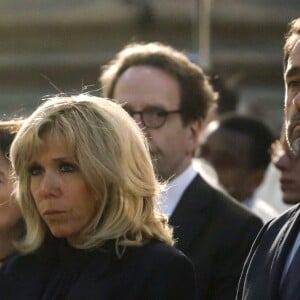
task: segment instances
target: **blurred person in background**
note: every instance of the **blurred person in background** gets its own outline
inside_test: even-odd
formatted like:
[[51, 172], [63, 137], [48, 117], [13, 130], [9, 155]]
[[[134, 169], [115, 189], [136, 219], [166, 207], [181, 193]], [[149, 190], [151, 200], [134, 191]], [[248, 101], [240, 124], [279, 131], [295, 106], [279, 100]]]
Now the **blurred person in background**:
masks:
[[255, 192], [262, 182], [264, 178], [266, 170], [270, 162], [270, 157], [269, 150], [274, 140], [273, 134], [266, 124], [259, 120], [249, 116], [238, 115], [233, 113], [222, 115], [219, 119], [212, 122], [205, 129], [201, 139], [198, 152], [199, 157], [206, 160], [215, 169], [220, 185], [234, 198], [258, 215], [266, 222], [278, 215], [275, 209], [261, 199], [255, 197]]
[[1, 299], [10, 300], [19, 300], [110, 299], [138, 300], [143, 299], [189, 300], [195, 298], [195, 278], [192, 264], [182, 253], [173, 247], [172, 231], [167, 222], [167, 218], [156, 208], [156, 199], [160, 186], [155, 176], [147, 144], [142, 132], [136, 124], [120, 106], [102, 98], [85, 95], [61, 96], [50, 98], [35, 110], [18, 131], [11, 148], [11, 159], [16, 178], [16, 197], [21, 209], [27, 229], [17, 245], [20, 253], [7, 260], [0, 270], [0, 289]]
[[218, 94], [218, 99], [216, 109], [216, 117], [218, 117], [224, 114], [236, 112], [238, 107], [239, 101], [239, 94], [236, 88], [235, 87], [235, 83], [231, 82], [235, 81], [234, 76], [226, 78], [227, 77], [222, 76], [216, 72], [211, 72], [210, 78], [210, 82], [214, 89]]
[[[213, 88], [217, 93], [217, 101], [211, 107], [207, 114], [202, 126], [202, 132], [205, 132], [205, 127], [211, 122], [218, 119], [222, 115], [227, 113], [231, 113], [236, 111], [239, 101], [239, 96], [237, 91], [234, 87], [233, 78], [224, 78], [224, 76], [220, 76], [217, 72], [210, 72], [209, 81]], [[196, 154], [193, 160], [193, 165], [196, 170], [200, 173], [203, 178], [213, 186], [224, 191], [224, 190], [219, 184], [216, 172], [206, 160], [200, 157]], [[199, 136], [199, 141], [201, 141], [201, 132]]]
[[13, 195], [13, 182], [11, 176], [12, 169], [9, 154], [11, 144], [16, 134], [22, 123], [22, 121], [18, 119], [14, 120], [6, 121], [0, 121], [0, 265], [16, 252], [14, 241], [22, 234], [24, 229], [21, 214]]
[[282, 201], [287, 204], [290, 205], [296, 204], [300, 202], [300, 159], [293, 153], [289, 147], [285, 137], [285, 133], [284, 130], [279, 141], [278, 139], [272, 146], [272, 161], [275, 166], [280, 172], [280, 184], [282, 192]]
[[[237, 110], [239, 102], [239, 95], [237, 91], [232, 84], [228, 84], [232, 79], [223, 77], [215, 72], [210, 72], [208, 79], [213, 88], [216, 93], [217, 97], [217, 101], [212, 105], [211, 105], [209, 110], [203, 123], [203, 128], [212, 121], [216, 120], [224, 114], [231, 113], [235, 113]], [[200, 137], [201, 139], [201, 134]]]
[[184, 54], [169, 46], [158, 43], [138, 43], [127, 45], [103, 70], [100, 79], [104, 95], [118, 102], [122, 103], [124, 108], [134, 119], [139, 124], [148, 140], [153, 161], [158, 177], [168, 182], [166, 192], [161, 195], [161, 208], [169, 218], [169, 222], [174, 228], [174, 237], [177, 241], [176, 247], [182, 251], [192, 260], [195, 266], [199, 300], [232, 300], [235, 294], [238, 280], [243, 263], [262, 224], [261, 220], [227, 196], [207, 183], [195, 170], [192, 165], [192, 161], [207, 114], [216, 103], [216, 95], [206, 76], [200, 67], [190, 62]]
[[286, 204], [282, 201], [282, 191], [280, 185], [280, 172], [275, 166], [273, 163], [270, 163], [266, 171], [266, 174], [264, 179], [261, 185], [257, 189], [255, 194], [257, 198], [260, 198], [267, 202], [271, 206], [280, 214], [290, 208], [290, 206]]

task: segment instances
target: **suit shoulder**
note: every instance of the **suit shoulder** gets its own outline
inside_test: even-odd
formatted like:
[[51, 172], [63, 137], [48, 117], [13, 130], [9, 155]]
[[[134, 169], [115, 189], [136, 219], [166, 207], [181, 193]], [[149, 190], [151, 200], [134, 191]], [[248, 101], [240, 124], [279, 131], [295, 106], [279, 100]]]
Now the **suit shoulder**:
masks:
[[167, 244], [163, 242], [158, 241], [154, 240], [156, 241], [151, 241], [149, 242], [140, 249], [138, 250], [143, 252], [142, 257], [142, 259], [147, 260], [147, 262], [158, 263], [156, 262], [163, 263], [168, 263], [171, 261], [175, 260], [186, 261], [187, 265], [191, 261], [179, 250], [174, 247]]
[[137, 269], [150, 279], [155, 277], [160, 278], [164, 277], [171, 278], [180, 278], [183, 280], [184, 277], [189, 278], [192, 282], [194, 279], [194, 268], [189, 258], [188, 258], [179, 250], [172, 246], [166, 244], [160, 241], [155, 240], [151, 240], [146, 244], [140, 247], [136, 247], [129, 249], [125, 259], [125, 264], [127, 265], [127, 269], [134, 269], [136, 273]]
[[194, 268], [191, 262], [183, 253], [171, 246], [157, 240], [153, 240], [140, 247], [136, 247], [130, 250], [131, 252], [131, 259], [129, 259], [125, 269], [128, 279], [128, 271], [133, 270], [129, 272], [134, 274], [134, 284], [143, 286], [144, 296], [139, 299], [164, 299], [168, 300], [179, 299], [194, 299], [195, 291], [195, 277]]
[[[256, 223], [262, 226], [262, 222], [260, 218], [234, 199], [229, 195], [222, 191], [210, 185], [203, 180], [203, 183], [199, 182], [201, 186], [199, 190], [200, 193], [200, 189], [205, 190], [205, 194], [206, 194], [213, 214], [218, 214], [222, 218], [228, 219], [233, 218], [237, 222], [244, 222], [250, 220], [255, 224]], [[199, 192], [199, 198], [201, 195]]]
[[172, 246], [166, 244], [160, 241], [152, 240], [146, 244], [141, 247], [135, 247], [129, 251], [130, 253], [128, 261], [129, 265], [130, 264], [136, 265], [138, 269], [142, 270], [149, 274], [172, 273], [177, 269], [181, 270], [183, 273], [190, 274], [189, 276], [194, 273], [193, 266], [189, 258], [188, 258], [179, 250]]
[[281, 214], [281, 215], [276, 218], [275, 218], [270, 221], [264, 226], [264, 230], [263, 233], [265, 234], [269, 232], [275, 232], [275, 234], [290, 220], [294, 219], [299, 215], [300, 209], [300, 204], [297, 204]]

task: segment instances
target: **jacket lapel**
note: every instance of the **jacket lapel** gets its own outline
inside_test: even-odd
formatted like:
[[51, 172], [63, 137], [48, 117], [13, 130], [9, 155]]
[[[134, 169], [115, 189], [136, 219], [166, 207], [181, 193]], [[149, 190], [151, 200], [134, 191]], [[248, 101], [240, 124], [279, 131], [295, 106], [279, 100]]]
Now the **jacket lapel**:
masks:
[[203, 229], [208, 217], [209, 203], [209, 189], [207, 184], [198, 174], [184, 192], [178, 204], [169, 221], [169, 223], [173, 226], [174, 230], [174, 237], [177, 241], [176, 243], [176, 247], [184, 252], [196, 235]]
[[269, 285], [269, 292], [271, 296], [270, 299], [279, 299], [278, 293], [280, 289], [281, 280], [283, 271], [286, 263], [287, 258], [294, 244], [295, 238], [296, 238], [300, 228], [300, 208], [292, 211], [287, 221], [278, 233], [270, 250], [270, 254], [267, 260], [270, 265], [270, 274], [273, 274], [272, 279]]

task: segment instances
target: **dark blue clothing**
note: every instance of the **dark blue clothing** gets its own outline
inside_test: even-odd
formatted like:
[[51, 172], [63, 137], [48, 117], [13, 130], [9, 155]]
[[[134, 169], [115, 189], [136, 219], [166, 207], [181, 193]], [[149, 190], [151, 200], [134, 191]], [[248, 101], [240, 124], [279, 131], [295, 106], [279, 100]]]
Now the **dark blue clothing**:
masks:
[[105, 250], [82, 250], [71, 248], [63, 239], [54, 239], [48, 242], [33, 254], [16, 256], [9, 260], [2, 268], [0, 272], [0, 299], [11, 300], [89, 300], [128, 299], [132, 300], [151, 299], [156, 300], [195, 299], [195, 282], [192, 264], [182, 253], [170, 246], [158, 241], [151, 241], [141, 247], [127, 247], [121, 260], [116, 256], [114, 245], [109, 245]]
[[176, 247], [188, 256], [194, 264], [198, 294], [197, 300], [232, 300], [235, 298], [237, 286], [244, 262], [250, 250], [251, 246], [263, 224], [260, 219], [241, 205], [236, 201], [215, 189], [204, 181], [198, 174], [184, 192], [177, 206], [170, 219], [170, 223], [174, 228], [174, 237], [177, 241]]
[[[279, 217], [271, 221], [265, 225], [257, 238], [245, 263], [239, 284], [236, 300], [279, 300], [280, 298], [282, 274], [289, 254], [293, 246], [299, 232], [300, 224], [300, 206], [296, 205]], [[293, 298], [293, 300], [300, 300], [300, 285], [298, 295]]]

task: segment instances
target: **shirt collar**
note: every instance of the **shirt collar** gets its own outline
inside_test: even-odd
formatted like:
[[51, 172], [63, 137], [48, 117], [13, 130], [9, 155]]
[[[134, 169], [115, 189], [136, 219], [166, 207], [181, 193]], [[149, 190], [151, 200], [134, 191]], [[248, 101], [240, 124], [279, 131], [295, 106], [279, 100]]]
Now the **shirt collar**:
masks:
[[159, 195], [159, 204], [162, 211], [164, 213], [169, 217], [171, 216], [177, 205], [182, 195], [186, 189], [195, 177], [196, 177], [197, 173], [193, 167], [191, 163], [182, 173], [175, 177], [167, 183], [165, 190]]

